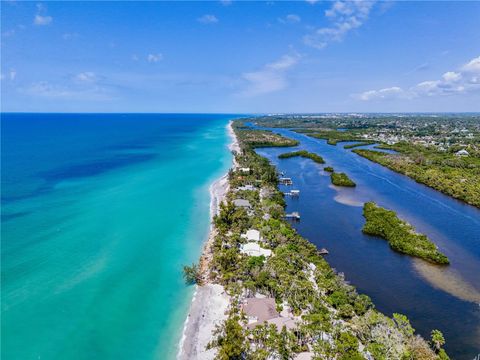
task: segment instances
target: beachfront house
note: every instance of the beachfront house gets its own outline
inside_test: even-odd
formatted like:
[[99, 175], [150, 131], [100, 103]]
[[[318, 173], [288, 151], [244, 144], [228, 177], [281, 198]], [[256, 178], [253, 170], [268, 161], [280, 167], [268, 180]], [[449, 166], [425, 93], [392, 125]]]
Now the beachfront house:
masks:
[[248, 210], [251, 209], [251, 205], [249, 201], [244, 199], [235, 199], [233, 202], [236, 208], [237, 207], [244, 208]]
[[458, 151], [454, 154], [457, 156], [469, 156], [469, 154], [467, 150], [463, 149]]
[[269, 249], [265, 249], [260, 246], [257, 242], [249, 242], [240, 246], [240, 252], [249, 256], [261, 256], [268, 257], [272, 255], [272, 251]]
[[252, 185], [248, 184], [249, 185], [242, 186], [237, 188], [236, 191], [253, 191], [257, 189]]
[[256, 242], [264, 240], [262, 239], [259, 231], [254, 229], [251, 229], [246, 232], [246, 233], [241, 235], [241, 237], [249, 241], [250, 242]]
[[240, 170], [239, 171], [246, 173], [249, 173], [251, 169], [247, 167], [242, 167], [238, 169]]
[[276, 309], [276, 304], [274, 298], [248, 298], [242, 306], [242, 310], [243, 310], [247, 317], [249, 324], [259, 323], [260, 324], [267, 320], [275, 318], [279, 316], [279, 314]]

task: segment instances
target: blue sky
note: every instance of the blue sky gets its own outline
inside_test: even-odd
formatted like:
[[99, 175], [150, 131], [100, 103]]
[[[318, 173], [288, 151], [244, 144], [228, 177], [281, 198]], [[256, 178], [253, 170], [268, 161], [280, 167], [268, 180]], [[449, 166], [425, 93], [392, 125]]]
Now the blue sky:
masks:
[[310, 1], [252, 2], [230, 1], [190, 2], [32, 2], [10, 1], [1, 3], [1, 67], [2, 111], [78, 112], [224, 112], [231, 113], [393, 111], [480, 111], [480, 2], [378, 2]]

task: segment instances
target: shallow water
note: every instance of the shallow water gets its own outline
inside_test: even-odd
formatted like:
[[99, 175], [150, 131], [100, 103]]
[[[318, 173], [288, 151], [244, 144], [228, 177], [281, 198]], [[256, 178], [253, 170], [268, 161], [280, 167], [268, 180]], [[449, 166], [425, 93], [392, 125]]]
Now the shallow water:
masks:
[[[414, 327], [427, 338], [431, 330], [437, 328], [443, 332], [447, 341], [446, 349], [453, 359], [472, 359], [480, 352], [480, 276], [480, 210], [449, 197], [359, 156], [344, 148], [345, 143], [340, 143], [336, 146], [328, 145], [325, 140], [311, 138], [305, 135], [282, 129], [272, 129], [273, 131], [301, 141], [298, 147], [319, 154], [326, 160], [326, 164], [320, 165], [304, 158], [277, 159], [278, 155], [294, 148], [271, 148], [259, 149], [259, 153], [270, 159], [280, 170], [293, 179], [293, 186], [284, 189], [299, 189], [301, 193], [299, 199], [286, 198], [288, 211], [300, 211], [301, 221], [293, 224], [300, 233], [319, 247], [326, 247], [330, 253], [327, 257], [328, 262], [339, 271], [344, 272], [347, 279], [361, 291], [371, 296], [378, 309], [388, 314], [396, 312], [407, 314]], [[396, 211], [401, 218], [407, 220], [420, 232], [427, 234], [452, 261], [449, 267], [438, 267], [417, 259], [394, 252], [385, 240], [365, 235], [360, 231], [365, 221], [362, 215], [363, 202], [374, 201], [381, 206]], [[324, 166], [333, 166], [336, 171], [346, 172], [357, 184], [356, 188], [340, 188], [331, 185], [329, 174], [322, 170]]]
[[181, 266], [197, 260], [209, 229], [209, 184], [226, 172], [232, 160], [228, 150], [227, 115], [73, 114], [2, 114], [2, 341], [1, 358], [8, 359], [142, 359], [174, 358], [193, 290], [183, 284]]

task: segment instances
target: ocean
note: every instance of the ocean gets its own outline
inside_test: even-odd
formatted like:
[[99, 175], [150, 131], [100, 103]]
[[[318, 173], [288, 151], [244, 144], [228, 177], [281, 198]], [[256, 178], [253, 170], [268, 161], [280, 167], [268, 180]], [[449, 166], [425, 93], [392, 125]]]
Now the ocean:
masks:
[[2, 336], [1, 358], [9, 359], [174, 359], [194, 288], [185, 285], [182, 278], [182, 266], [197, 261], [209, 229], [210, 184], [228, 170], [232, 157], [227, 146], [230, 141], [226, 128], [230, 115], [186, 114], [1, 114], [2, 146], [1, 274]]

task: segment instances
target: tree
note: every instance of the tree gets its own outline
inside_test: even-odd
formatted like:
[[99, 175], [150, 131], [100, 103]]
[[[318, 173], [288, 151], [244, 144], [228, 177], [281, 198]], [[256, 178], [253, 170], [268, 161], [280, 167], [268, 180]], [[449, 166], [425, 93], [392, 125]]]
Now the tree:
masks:
[[437, 354], [445, 343], [445, 340], [443, 335], [441, 331], [434, 329], [436, 330], [432, 330], [431, 335], [431, 343], [432, 347]]
[[192, 265], [191, 266], [185, 265], [183, 268], [183, 275], [184, 279], [187, 284], [200, 284], [201, 282], [201, 277], [199, 269], [197, 265], [198, 264], [192, 263]]
[[246, 336], [242, 327], [239, 323], [240, 316], [231, 314], [228, 319], [214, 330], [214, 340], [208, 344], [207, 349], [218, 347], [217, 359], [224, 360], [239, 360], [244, 359], [248, 348], [246, 341]]
[[397, 327], [406, 337], [410, 337], [413, 336], [415, 330], [412, 327], [408, 318], [404, 315], [396, 313], [394, 313], [393, 316], [394, 322], [396, 323]]

